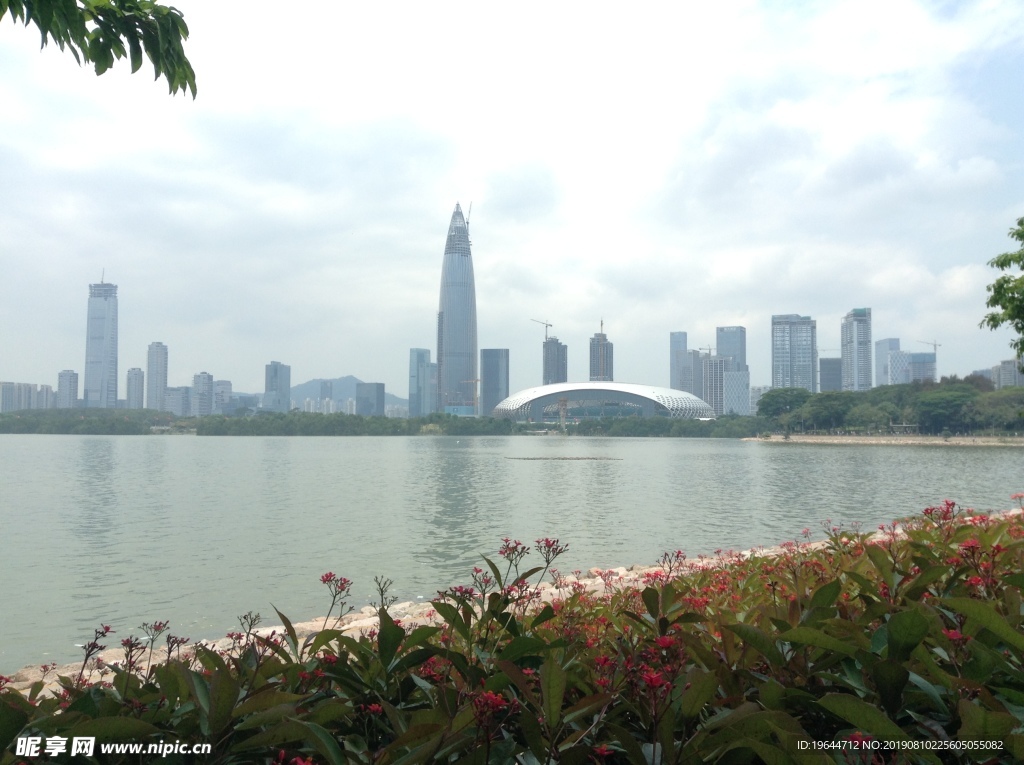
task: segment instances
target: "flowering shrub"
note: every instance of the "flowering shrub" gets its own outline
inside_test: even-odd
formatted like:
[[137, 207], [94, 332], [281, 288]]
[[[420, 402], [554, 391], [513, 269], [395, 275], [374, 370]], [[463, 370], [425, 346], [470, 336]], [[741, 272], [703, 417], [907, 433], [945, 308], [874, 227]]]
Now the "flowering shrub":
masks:
[[[541, 567], [519, 571], [531, 548], [516, 540], [504, 539], [497, 559], [471, 572], [472, 585], [450, 587], [433, 602], [438, 624], [408, 628], [390, 617], [383, 587], [378, 629], [362, 637], [327, 628], [302, 641], [283, 614], [284, 634], [257, 635], [258, 615], [247, 614], [225, 650], [199, 645], [179, 656], [184, 639], [168, 635], [166, 656], [152, 656], [154, 639], [168, 630], [165, 623], [144, 626], [150, 645], [130, 636], [123, 641], [124, 661], [110, 667], [112, 683], [90, 684], [87, 667], [109, 626], [97, 631], [78, 678], [61, 677], [58, 695], [46, 694], [42, 680], [25, 695], [0, 685], [0, 764], [16, 762], [11, 745], [15, 737], [94, 735], [100, 739], [212, 743], [211, 762], [416, 763], [447, 761], [545, 763], [786, 763], [1019, 762], [1024, 760], [1024, 573], [1024, 516], [986, 516], [946, 503], [868, 534], [828, 523], [825, 542], [789, 542], [774, 553], [728, 553], [688, 561], [681, 550], [665, 554], [652, 574], [632, 588], [617, 581], [596, 592], [574, 585], [550, 566], [566, 547], [554, 539], [536, 540]], [[332, 595], [328, 619], [351, 589], [351, 582], [330, 572], [320, 579]], [[540, 603], [534, 578], [553, 571], [555, 601]]]

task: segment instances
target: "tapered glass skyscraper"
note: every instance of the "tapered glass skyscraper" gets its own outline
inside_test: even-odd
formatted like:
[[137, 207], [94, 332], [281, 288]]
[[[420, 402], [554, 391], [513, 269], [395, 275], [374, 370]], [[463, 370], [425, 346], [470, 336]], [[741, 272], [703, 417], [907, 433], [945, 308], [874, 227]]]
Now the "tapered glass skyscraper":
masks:
[[87, 335], [83, 398], [84, 406], [88, 408], [115, 408], [117, 404], [118, 384], [118, 310], [117, 285], [102, 282], [89, 285], [89, 295], [87, 319]]
[[450, 222], [444, 253], [437, 324], [437, 397], [438, 411], [460, 414], [476, 414], [477, 368], [477, 326], [474, 276], [468, 227], [461, 208], [457, 202]]

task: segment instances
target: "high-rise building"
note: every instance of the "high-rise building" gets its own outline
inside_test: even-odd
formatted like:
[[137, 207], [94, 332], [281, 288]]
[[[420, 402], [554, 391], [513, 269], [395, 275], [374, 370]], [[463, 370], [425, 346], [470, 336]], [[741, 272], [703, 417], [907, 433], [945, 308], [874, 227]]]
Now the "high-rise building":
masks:
[[750, 411], [749, 372], [745, 369], [740, 369], [738, 364], [732, 356], [706, 356], [702, 358], [703, 379], [702, 384], [703, 400], [709, 404], [718, 416], [729, 414], [748, 415]]
[[1022, 358], [1001, 361], [998, 365], [993, 366], [990, 371], [990, 377], [996, 389], [1001, 389], [1011, 387], [1024, 386], [1024, 372], [1022, 372]]
[[722, 373], [723, 396], [721, 414], [730, 414], [746, 415], [750, 414], [749, 370], [746, 359], [746, 328], [741, 326], [716, 327], [716, 357], [730, 359], [732, 363]]
[[178, 417], [187, 417], [192, 415], [191, 404], [191, 395], [192, 389], [188, 386], [178, 386], [176, 387], [168, 387], [165, 392], [164, 410]]
[[216, 380], [214, 383], [214, 412], [226, 415], [233, 415], [237, 407], [232, 405], [233, 390], [231, 381], [227, 380]]
[[437, 324], [437, 365], [438, 369], [437, 410], [461, 414], [475, 414], [477, 383], [477, 325], [474, 276], [468, 225], [457, 202], [450, 223], [444, 253]]
[[168, 347], [161, 342], [153, 342], [148, 346], [147, 363], [147, 371], [146, 408], [157, 411], [166, 411], [164, 399], [168, 385]]
[[409, 417], [415, 418], [422, 417], [436, 411], [437, 396], [436, 389], [436, 365], [430, 362], [431, 353], [429, 349], [413, 348], [410, 352], [409, 375]]
[[710, 355], [699, 350], [688, 350], [684, 355], [685, 360], [682, 369], [682, 375], [680, 389], [706, 401], [704, 385], [704, 361]]
[[40, 409], [47, 409], [54, 408], [56, 404], [56, 399], [51, 385], [45, 384], [41, 384], [38, 389], [35, 408]]
[[819, 388], [820, 392], [840, 391], [843, 390], [843, 360], [839, 357], [823, 357], [819, 359]]
[[758, 412], [758, 405], [761, 398], [764, 394], [771, 390], [771, 386], [750, 386], [750, 407], [749, 411], [751, 415], [756, 415]]
[[725, 326], [716, 328], [716, 356], [733, 358], [738, 370], [747, 370], [746, 339], [746, 328], [741, 326]]
[[481, 349], [481, 403], [480, 414], [484, 416], [491, 416], [494, 407], [509, 396], [509, 349]]
[[118, 387], [118, 314], [117, 285], [102, 282], [89, 285], [86, 354], [84, 377], [83, 405], [88, 408], [116, 408]]
[[141, 368], [132, 368], [128, 370], [126, 378], [126, 408], [131, 409], [143, 409], [145, 390], [144, 379], [145, 375]]
[[683, 369], [688, 360], [686, 356], [687, 350], [687, 333], [683, 331], [670, 332], [670, 376], [669, 387], [678, 390], [682, 390]]
[[556, 336], [551, 336], [545, 339], [543, 346], [543, 366], [542, 379], [544, 385], [567, 382], [567, 346], [561, 343]]
[[600, 332], [594, 334], [590, 341], [590, 381], [614, 381], [613, 364], [613, 344], [607, 340], [607, 336], [603, 331], [603, 320]]
[[813, 393], [818, 392], [818, 359], [816, 333], [816, 321], [807, 316], [791, 315], [772, 315], [772, 388], [804, 388]]
[[872, 386], [872, 349], [871, 308], [857, 308], [848, 312], [842, 320], [841, 331], [842, 390], [851, 391], [869, 390]]
[[275, 360], [265, 366], [265, 392], [263, 397], [262, 408], [269, 411], [287, 413], [291, 407], [290, 367]]
[[77, 372], [70, 370], [62, 370], [58, 376], [57, 408], [62, 409], [71, 409], [78, 407], [78, 390], [79, 380]]
[[212, 374], [205, 372], [194, 374], [191, 398], [192, 415], [197, 417], [208, 416], [213, 413], [214, 397], [214, 382]]
[[889, 352], [900, 350], [900, 340], [897, 338], [888, 338], [875, 341], [875, 387], [890, 384], [889, 379]]
[[936, 353], [915, 353], [903, 351], [890, 351], [888, 355], [889, 385], [907, 384], [914, 382], [935, 382], [936, 374]]
[[356, 409], [355, 414], [363, 416], [385, 416], [385, 385], [381, 383], [356, 383]]

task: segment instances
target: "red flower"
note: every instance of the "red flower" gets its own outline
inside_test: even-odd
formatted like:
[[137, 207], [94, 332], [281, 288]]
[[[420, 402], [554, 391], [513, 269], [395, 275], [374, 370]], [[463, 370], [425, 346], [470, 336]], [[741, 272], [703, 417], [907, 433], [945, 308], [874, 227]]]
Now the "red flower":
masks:
[[676, 644], [676, 640], [674, 637], [667, 635], [663, 636], [659, 636], [655, 641], [658, 646], [663, 649], [668, 649], [672, 647]]

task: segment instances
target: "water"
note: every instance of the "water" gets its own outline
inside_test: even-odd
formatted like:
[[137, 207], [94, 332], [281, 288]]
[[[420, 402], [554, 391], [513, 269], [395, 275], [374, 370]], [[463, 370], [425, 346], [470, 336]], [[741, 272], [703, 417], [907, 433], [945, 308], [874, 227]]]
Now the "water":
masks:
[[[819, 538], [822, 519], [862, 523], [868, 528], [949, 497], [980, 509], [1006, 509], [1010, 494], [1022, 490], [1021, 451], [1011, 448], [846, 447], [687, 439], [586, 439], [551, 437], [270, 438], [121, 437], [0, 435], [0, 673], [9, 674], [25, 664], [74, 660], [96, 626], [111, 623], [120, 639], [146, 621], [170, 620], [172, 633], [197, 639], [220, 637], [237, 626], [236, 616], [253, 609], [275, 624], [271, 603], [295, 621], [323, 615], [330, 601], [318, 577], [328, 570], [355, 580], [356, 607], [368, 603], [375, 574], [389, 576], [400, 599], [428, 598], [449, 585], [468, 582], [468, 572], [506, 536], [528, 541], [548, 535], [570, 543], [570, 553], [557, 563], [561, 570], [653, 563], [665, 550], [685, 549], [691, 557], [719, 549], [742, 549], [796, 538], [806, 526]], [[586, 457], [599, 459], [516, 459]]]

